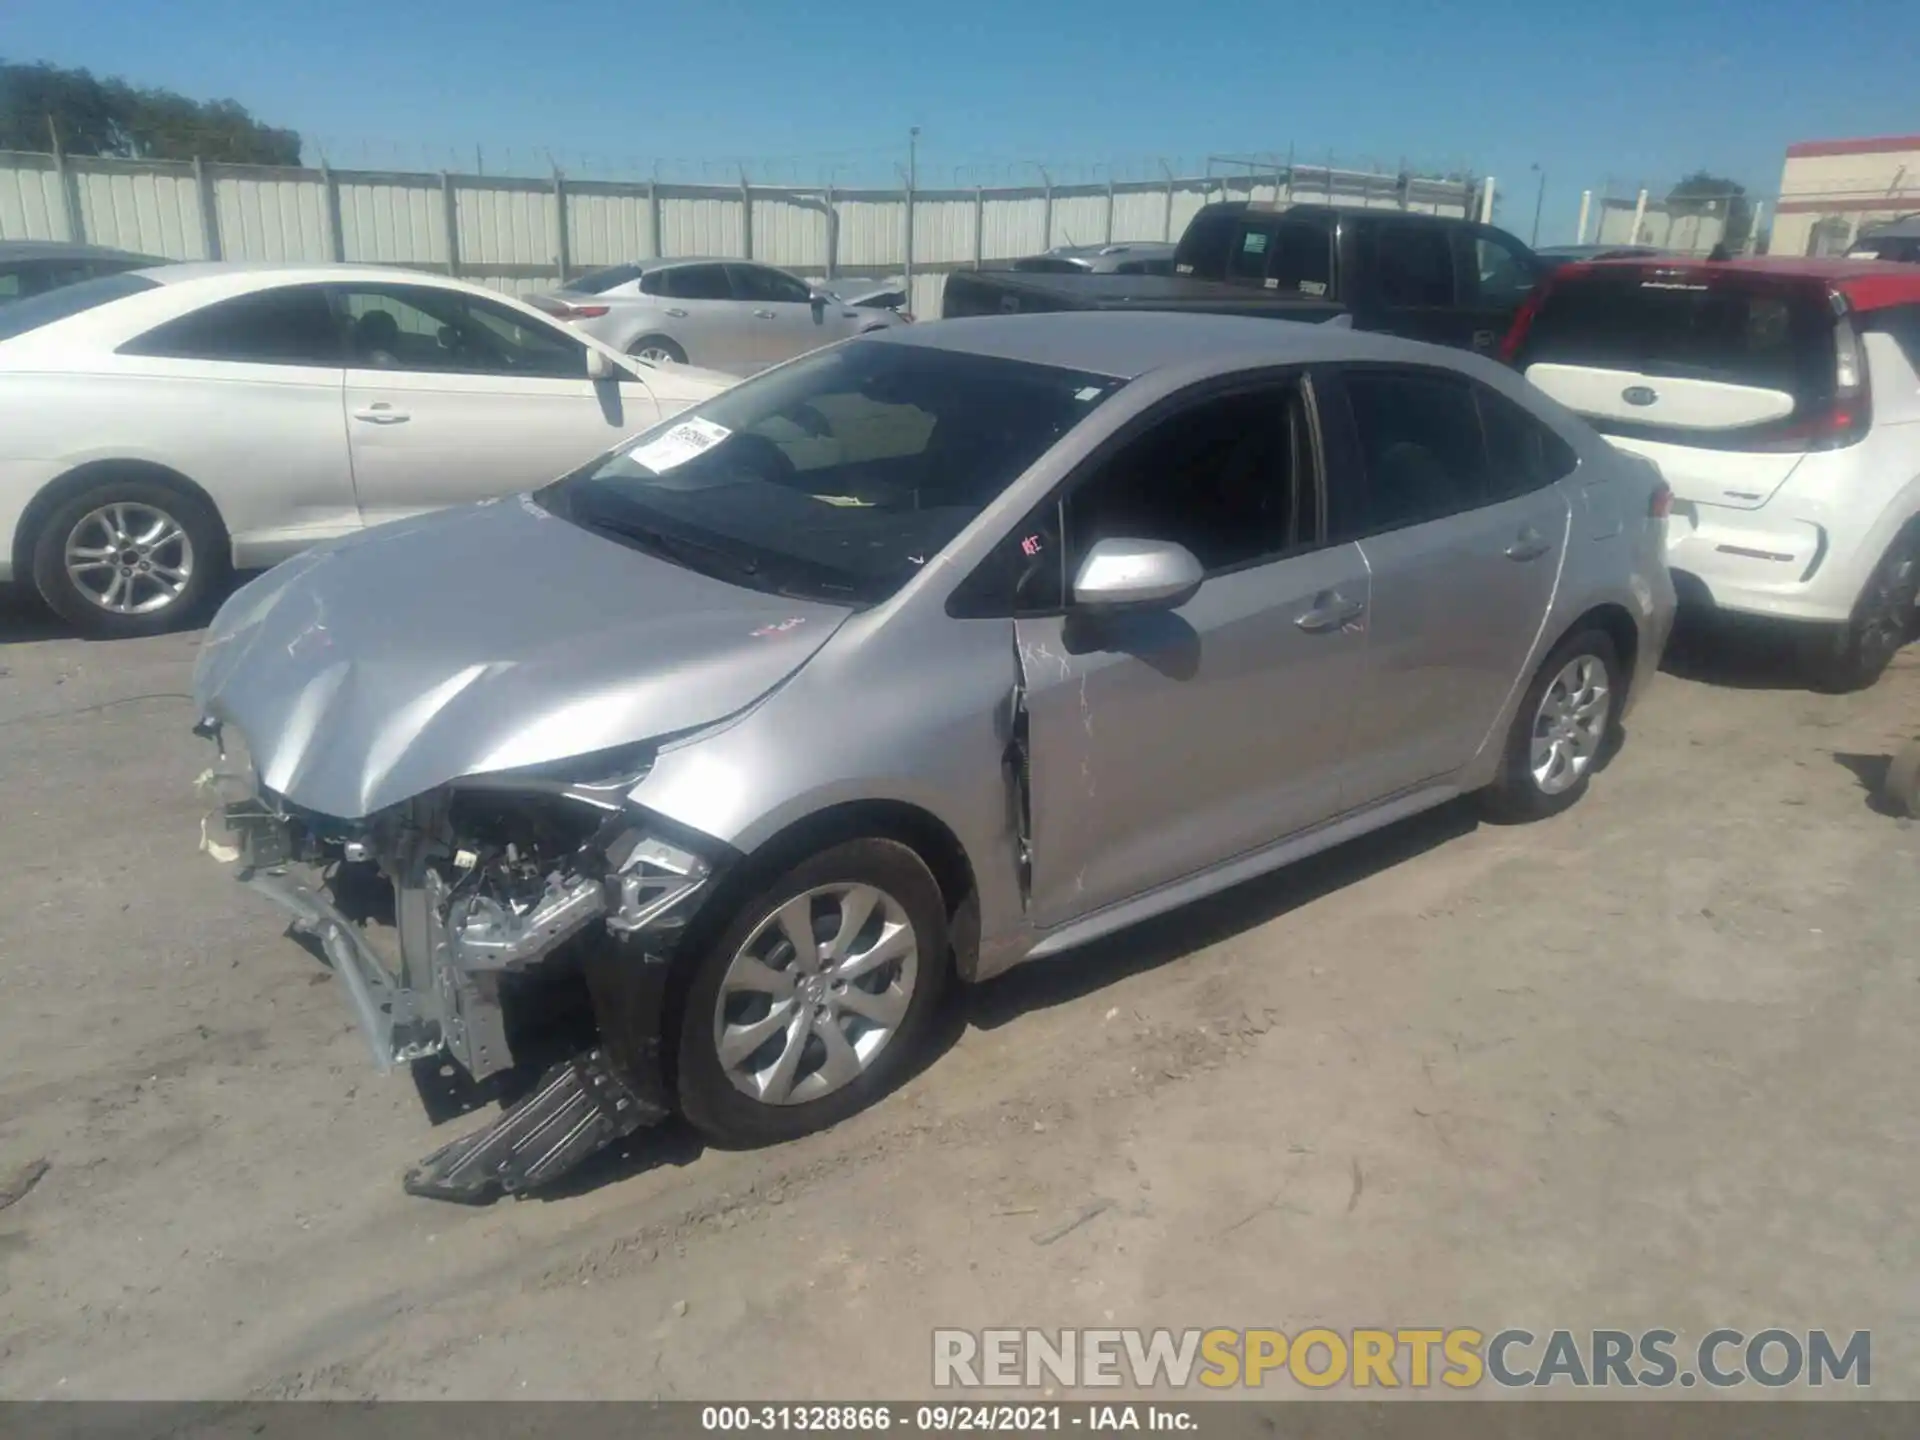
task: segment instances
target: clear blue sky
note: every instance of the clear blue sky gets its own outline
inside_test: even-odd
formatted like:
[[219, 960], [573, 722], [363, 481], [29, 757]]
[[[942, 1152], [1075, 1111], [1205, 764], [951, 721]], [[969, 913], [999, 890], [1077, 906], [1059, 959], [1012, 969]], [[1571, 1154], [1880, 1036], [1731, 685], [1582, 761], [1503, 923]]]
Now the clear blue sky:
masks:
[[1145, 3], [1141, 0], [977, 0], [938, 7], [901, 0], [800, 4], [745, 0], [668, 0], [627, 4], [480, 0], [434, 6], [397, 0], [144, 0], [0, 0], [0, 53], [243, 102], [261, 119], [301, 130], [310, 160], [416, 168], [471, 168], [477, 145], [489, 171], [544, 169], [548, 151], [570, 173], [698, 178], [733, 179], [738, 162], [765, 180], [891, 184], [916, 124], [923, 187], [1035, 179], [1027, 161], [1048, 163], [1058, 181], [1152, 174], [1158, 156], [1198, 169], [1209, 153], [1335, 154], [1342, 164], [1467, 165], [1502, 182], [1501, 223], [1529, 235], [1540, 164], [1547, 175], [1542, 243], [1570, 237], [1582, 187], [1660, 185], [1703, 166], [1771, 196], [1790, 140], [1920, 132], [1920, 14], [1911, 0], [1514, 3]]

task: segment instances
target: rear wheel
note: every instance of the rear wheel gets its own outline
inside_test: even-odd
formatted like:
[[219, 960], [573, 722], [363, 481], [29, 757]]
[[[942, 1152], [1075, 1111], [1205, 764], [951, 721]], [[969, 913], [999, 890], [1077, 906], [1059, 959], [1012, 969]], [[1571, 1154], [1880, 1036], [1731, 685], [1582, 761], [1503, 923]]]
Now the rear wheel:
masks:
[[1865, 584], [1849, 621], [1843, 625], [1818, 627], [1806, 633], [1802, 652], [1811, 681], [1820, 688], [1840, 693], [1871, 687], [1910, 638], [1916, 613], [1916, 595], [1920, 590], [1920, 532], [1910, 525], [1891, 545]]
[[878, 1099], [911, 1064], [927, 1036], [949, 968], [946, 911], [939, 885], [915, 851], [890, 839], [861, 839], [831, 846], [798, 863], [752, 895], [700, 957], [681, 1009], [677, 1084], [681, 1111], [694, 1126], [722, 1145], [756, 1145], [791, 1139], [837, 1122]]
[[1568, 809], [1584, 794], [1609, 739], [1623, 689], [1620, 663], [1613, 641], [1604, 631], [1581, 630], [1563, 639], [1546, 658], [1523, 697], [1512, 724], [1498, 774], [1483, 796], [1487, 811], [1496, 818], [1518, 823], [1543, 818]]
[[126, 478], [104, 478], [67, 497], [45, 520], [33, 544], [32, 573], [35, 586], [51, 608], [85, 634], [106, 637], [153, 636], [196, 621], [229, 569], [225, 531], [215, 511], [196, 494], [162, 479], [129, 474]]
[[687, 354], [680, 345], [665, 336], [651, 335], [635, 340], [628, 348], [627, 353], [635, 358], [655, 363], [686, 363]]

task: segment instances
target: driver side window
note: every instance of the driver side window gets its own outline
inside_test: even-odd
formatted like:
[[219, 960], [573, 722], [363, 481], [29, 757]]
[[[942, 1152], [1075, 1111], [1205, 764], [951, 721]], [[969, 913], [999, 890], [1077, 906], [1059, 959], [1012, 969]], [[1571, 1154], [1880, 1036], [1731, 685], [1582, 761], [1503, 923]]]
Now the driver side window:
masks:
[[586, 379], [586, 346], [557, 327], [522, 316], [504, 306], [458, 292], [421, 286], [346, 287], [339, 293], [348, 336], [349, 365], [362, 369], [574, 379]]

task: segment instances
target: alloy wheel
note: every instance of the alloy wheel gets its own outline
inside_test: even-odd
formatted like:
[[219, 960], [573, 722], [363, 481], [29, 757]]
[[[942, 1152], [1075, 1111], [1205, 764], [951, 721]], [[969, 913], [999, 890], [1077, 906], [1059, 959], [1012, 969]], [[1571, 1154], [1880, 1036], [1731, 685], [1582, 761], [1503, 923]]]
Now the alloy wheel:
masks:
[[813, 1101], [837, 1091], [867, 1071], [899, 1029], [907, 1013], [919, 971], [919, 940], [903, 905], [886, 891], [861, 882], [818, 887], [789, 899], [761, 920], [734, 954], [721, 981], [714, 1015], [714, 1044], [722, 1070], [737, 1090], [764, 1104], [787, 1105]]
[[176, 603], [191, 581], [195, 560], [192, 543], [178, 519], [153, 505], [136, 502], [113, 502], [89, 512], [69, 531], [63, 551], [66, 573], [76, 591], [99, 609], [122, 615], [152, 614]]
[[1604, 741], [1612, 703], [1607, 667], [1598, 656], [1583, 653], [1568, 661], [1545, 689], [1535, 715], [1529, 761], [1533, 778], [1543, 793], [1556, 796], [1570, 789], [1591, 769]]
[[1920, 584], [1920, 560], [1912, 543], [1904, 543], [1878, 567], [1861, 599], [1856, 621], [1859, 651], [1864, 662], [1881, 669], [1906, 642], [1915, 613], [1916, 589]]

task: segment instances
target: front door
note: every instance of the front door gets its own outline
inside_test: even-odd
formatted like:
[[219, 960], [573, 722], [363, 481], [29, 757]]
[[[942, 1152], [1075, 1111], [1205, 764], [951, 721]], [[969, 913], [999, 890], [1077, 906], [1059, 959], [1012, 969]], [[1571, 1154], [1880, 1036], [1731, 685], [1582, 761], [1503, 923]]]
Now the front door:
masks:
[[835, 323], [844, 305], [813, 305], [810, 290], [793, 277], [765, 266], [731, 263], [727, 268], [736, 294], [747, 308], [750, 357], [756, 367], [772, 366], [841, 337], [843, 325]]
[[1356, 544], [1323, 544], [1317, 457], [1306, 418], [1308, 399], [1297, 379], [1287, 376], [1252, 388], [1180, 399], [1067, 493], [1063, 526], [1022, 537], [1043, 556], [1064, 535], [1066, 581], [1092, 544], [1103, 537], [1172, 540], [1194, 551], [1207, 575], [1197, 594], [1176, 609], [1092, 619], [1068, 605], [1016, 620], [1028, 740], [1032, 919], [1052, 927], [1319, 823], [1338, 811], [1348, 714], [1363, 660], [1367, 576]]
[[1526, 670], [1552, 602], [1568, 537], [1571, 503], [1550, 472], [1558, 456], [1572, 469], [1572, 453], [1519, 407], [1451, 372], [1369, 367], [1343, 375], [1349, 415], [1335, 418], [1336, 488], [1352, 502], [1336, 508], [1338, 532], [1357, 537], [1372, 583], [1366, 677], [1351, 717], [1352, 763], [1348, 805], [1361, 806], [1451, 774], [1476, 754]]
[[663, 308], [658, 319], [659, 332], [678, 343], [689, 364], [742, 375], [762, 367], [756, 358], [761, 342], [754, 327], [758, 323], [747, 303], [736, 296], [726, 266], [717, 262], [670, 265], [649, 274], [648, 281], [656, 280]]
[[642, 382], [633, 378], [595, 382], [586, 378], [586, 346], [566, 330], [458, 290], [402, 284], [340, 286], [336, 295], [348, 330], [350, 357], [345, 379], [345, 408], [355, 484], [363, 516], [368, 524], [543, 485], [657, 421], [660, 410]]

